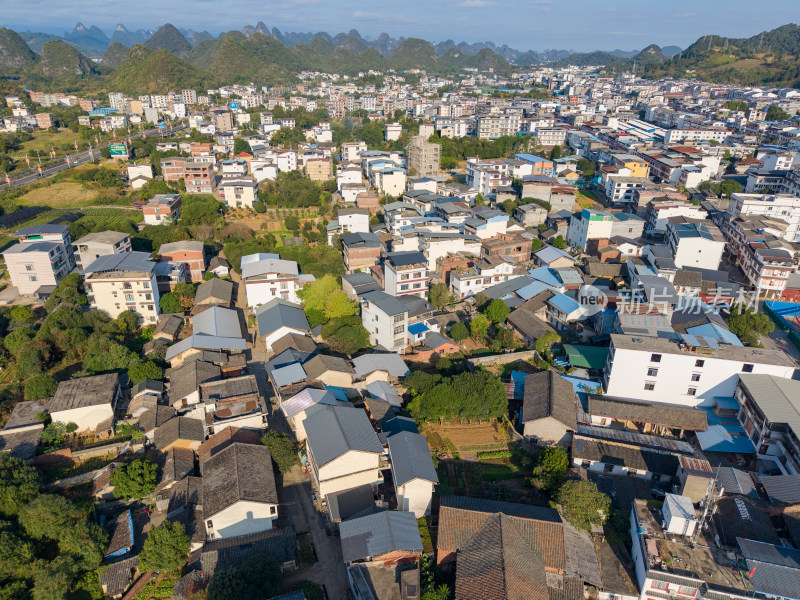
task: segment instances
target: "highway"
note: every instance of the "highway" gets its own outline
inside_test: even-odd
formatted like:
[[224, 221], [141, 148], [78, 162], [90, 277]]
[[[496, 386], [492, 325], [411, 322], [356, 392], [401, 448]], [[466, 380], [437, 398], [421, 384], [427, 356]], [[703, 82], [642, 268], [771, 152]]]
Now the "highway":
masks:
[[[44, 178], [48, 178], [53, 176], [66, 169], [71, 168], [87, 163], [92, 159], [88, 150], [70, 155], [68, 164], [65, 159], [55, 163], [50, 163], [47, 167], [43, 168], [41, 174], [34, 169], [23, 174], [11, 178], [11, 182], [7, 184], [4, 180], [0, 186], [0, 191], [16, 187], [20, 187]], [[137, 139], [144, 135], [151, 136], [165, 134], [169, 134], [186, 129], [186, 125], [182, 124], [168, 129], [153, 128], [131, 135], [130, 139]], [[100, 150], [107, 145], [105, 143], [93, 149], [94, 158], [100, 158]]]

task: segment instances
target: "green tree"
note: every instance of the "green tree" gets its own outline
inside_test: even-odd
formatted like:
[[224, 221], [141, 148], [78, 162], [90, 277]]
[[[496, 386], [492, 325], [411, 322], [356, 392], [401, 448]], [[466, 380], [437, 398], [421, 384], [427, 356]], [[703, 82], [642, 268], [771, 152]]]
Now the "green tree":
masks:
[[17, 356], [20, 352], [29, 347], [29, 345], [35, 334], [34, 330], [27, 328], [23, 328], [11, 332], [4, 338], [3, 343], [4, 347], [13, 355]]
[[477, 314], [470, 320], [470, 332], [472, 337], [476, 340], [480, 341], [484, 339], [491, 324], [490, 320], [483, 314]]
[[168, 292], [168, 293], [161, 295], [159, 300], [159, 304], [162, 314], [167, 313], [183, 313], [184, 311], [179, 295], [174, 292]]
[[45, 302], [45, 308], [48, 312], [52, 312], [56, 307], [63, 303], [79, 306], [87, 304], [87, 300], [82, 283], [81, 277], [79, 273], [71, 273], [63, 278], [58, 284], [56, 288]]
[[298, 217], [294, 215], [289, 215], [285, 217], [284, 222], [286, 229], [290, 231], [296, 235], [300, 228], [300, 223]]
[[148, 360], [149, 361], [140, 361], [133, 364], [128, 370], [128, 374], [131, 381], [134, 385], [139, 383], [147, 379], [160, 380], [163, 376], [163, 369], [152, 361]]
[[234, 140], [233, 153], [234, 156], [238, 155], [242, 153], [246, 153], [251, 154], [252, 150], [250, 144], [245, 140], [241, 138], [237, 138]]
[[43, 450], [48, 452], [62, 448], [66, 444], [67, 426], [65, 423], [55, 421], [48, 424], [43, 430], [41, 436], [41, 446]]
[[265, 554], [257, 554], [252, 556], [238, 567], [217, 571], [212, 578], [207, 589], [207, 600], [236, 600], [248, 598], [269, 598], [281, 592], [282, 578], [278, 564], [275, 559]]
[[604, 524], [610, 515], [611, 507], [611, 498], [600, 491], [595, 483], [585, 480], [572, 480], [564, 483], [560, 488], [556, 496], [556, 503], [560, 512], [576, 528], [587, 531], [591, 530], [592, 526], [600, 526]]
[[[27, 570], [34, 557], [34, 547], [10, 521], [0, 521], [0, 580], [15, 578], [27, 578]], [[4, 597], [0, 592], [0, 598]]]
[[264, 214], [266, 211], [266, 205], [264, 202], [259, 200], [260, 201], [255, 202], [254, 205], [254, 209], [256, 213], [260, 214]]
[[19, 305], [11, 309], [10, 315], [15, 326], [31, 325], [35, 320], [35, 314], [32, 308], [26, 305]]
[[555, 248], [560, 249], [566, 249], [568, 246], [567, 242], [565, 241], [561, 235], [558, 235], [551, 243]]
[[505, 322], [510, 310], [504, 300], [500, 299], [493, 299], [485, 309], [483, 314], [493, 323], [500, 323]]
[[313, 326], [331, 320], [355, 315], [359, 312], [358, 304], [350, 299], [342, 289], [334, 275], [329, 274], [305, 286], [298, 292], [298, 297], [303, 301], [303, 305], [310, 322], [314, 322]]
[[533, 470], [533, 475], [530, 480], [531, 484], [540, 489], [553, 493], [558, 489], [569, 469], [569, 458], [565, 449], [561, 447], [546, 447], [540, 452]]
[[26, 382], [24, 394], [25, 400], [32, 401], [52, 397], [58, 387], [58, 382], [52, 376], [45, 374], [40, 374]]
[[485, 199], [483, 195], [479, 193], [479, 194], [476, 195], [475, 200], [475, 205], [480, 206], [486, 205], [485, 204]]
[[774, 324], [766, 314], [757, 312], [745, 308], [739, 304], [734, 307], [726, 321], [731, 332], [738, 336], [743, 343], [749, 346], [760, 346], [759, 337], [769, 335], [774, 329]]
[[190, 544], [190, 540], [182, 523], [166, 521], [160, 526], [151, 529], [139, 555], [139, 569], [146, 571], [150, 570], [163, 571], [178, 571], [186, 561]]
[[534, 253], [541, 249], [543, 247], [543, 243], [540, 239], [536, 238], [532, 240], [532, 245], [531, 249]]
[[369, 338], [369, 334], [363, 326], [359, 316], [350, 316], [331, 320], [322, 327], [322, 337], [331, 350], [340, 354], [351, 355], [359, 350], [370, 346]]
[[36, 565], [33, 571], [33, 600], [64, 600], [69, 597], [70, 589], [74, 580], [78, 574], [79, 568], [75, 560], [68, 556], [58, 556], [52, 560], [42, 560], [36, 561]]
[[784, 121], [790, 119], [791, 115], [778, 105], [776, 104], [772, 104], [767, 111], [765, 119], [767, 121]]
[[485, 420], [502, 416], [508, 412], [508, 401], [505, 389], [499, 378], [486, 371], [481, 370], [474, 372], [463, 372], [447, 377], [438, 374], [433, 375], [420, 372], [413, 374], [404, 380], [409, 389], [413, 391], [414, 395], [407, 408], [414, 418], [423, 421], [465, 419], [474, 419]]
[[127, 310], [119, 314], [115, 320], [120, 332], [126, 335], [131, 335], [136, 333], [139, 329], [141, 319], [140, 315], [133, 311]]
[[181, 213], [179, 221], [181, 225], [191, 226], [202, 225], [211, 225], [220, 220], [221, 218], [222, 203], [218, 201], [212, 196], [197, 195], [195, 196], [190, 195], [184, 198], [181, 209]]
[[41, 485], [38, 473], [34, 468], [27, 465], [21, 460], [6, 453], [0, 453], [0, 515], [16, 515], [21, 508], [39, 495]]
[[452, 325], [450, 331], [450, 337], [455, 341], [460, 342], [466, 339], [469, 335], [469, 331], [466, 325], [461, 322], [457, 322]]
[[299, 464], [296, 445], [287, 434], [270, 429], [261, 439], [261, 443], [269, 448], [273, 461], [277, 466], [280, 472], [284, 474], [289, 472], [295, 465]]
[[157, 465], [153, 462], [145, 460], [136, 460], [121, 466], [111, 475], [111, 483], [114, 487], [115, 496], [123, 498], [127, 500], [134, 499], [140, 499], [152, 493], [156, 489], [157, 475]]
[[452, 297], [448, 288], [444, 283], [437, 283], [430, 287], [429, 292], [429, 300], [432, 305], [439, 310], [443, 310], [446, 305], [452, 301]]

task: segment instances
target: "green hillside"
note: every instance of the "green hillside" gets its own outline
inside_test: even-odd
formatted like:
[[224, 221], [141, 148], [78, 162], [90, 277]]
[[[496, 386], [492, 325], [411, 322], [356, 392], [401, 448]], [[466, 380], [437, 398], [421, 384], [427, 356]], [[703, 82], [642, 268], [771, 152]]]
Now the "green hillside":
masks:
[[177, 55], [188, 52], [192, 49], [191, 45], [181, 33], [171, 24], [167, 23], [158, 29], [151, 38], [144, 43], [145, 47], [152, 50], [165, 50]]
[[119, 67], [122, 64], [129, 58], [131, 50], [127, 47], [118, 42], [112, 42], [103, 54], [102, 61], [103, 65], [112, 69]]
[[73, 47], [58, 39], [50, 41], [43, 45], [41, 59], [36, 68], [42, 76], [56, 80], [65, 80], [97, 76], [101, 73], [88, 58]]
[[131, 50], [130, 55], [126, 61], [111, 73], [106, 82], [107, 88], [133, 95], [162, 92], [166, 90], [197, 89], [206, 87], [209, 81], [208, 76], [180, 58], [164, 50], [151, 50], [141, 45], [135, 45]]
[[36, 55], [27, 45], [22, 37], [13, 30], [3, 27], [0, 31], [0, 67], [9, 72], [14, 73], [29, 67], [35, 63], [36, 59]]

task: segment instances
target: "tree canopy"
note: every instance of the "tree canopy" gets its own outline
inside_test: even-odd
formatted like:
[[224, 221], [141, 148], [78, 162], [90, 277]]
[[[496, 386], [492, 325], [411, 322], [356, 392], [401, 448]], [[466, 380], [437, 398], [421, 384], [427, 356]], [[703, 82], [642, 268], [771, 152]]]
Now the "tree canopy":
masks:
[[774, 329], [774, 324], [766, 314], [747, 309], [737, 304], [732, 310], [726, 322], [731, 332], [738, 336], [743, 343], [749, 346], [760, 346], [759, 336], [769, 335]]
[[486, 371], [481, 370], [474, 372], [465, 372], [446, 377], [436, 374], [430, 374], [419, 371], [406, 378], [405, 384], [415, 395], [407, 406], [414, 418], [422, 421], [467, 419], [476, 420], [484, 420], [501, 417], [508, 412], [508, 402], [505, 389], [499, 378]]
[[190, 540], [182, 523], [166, 521], [161, 525], [151, 529], [139, 555], [139, 570], [178, 571], [186, 561], [190, 544]]
[[207, 589], [207, 600], [238, 600], [248, 598], [270, 598], [281, 592], [282, 578], [278, 564], [275, 559], [265, 554], [256, 554], [249, 558], [238, 567], [217, 571], [212, 578]]
[[114, 495], [128, 500], [133, 499], [140, 499], [150, 494], [155, 490], [157, 481], [157, 466], [154, 462], [139, 459], [121, 466], [111, 475], [110, 481], [114, 488]]
[[483, 314], [493, 323], [500, 323], [505, 322], [510, 310], [504, 300], [498, 298], [491, 301], [485, 309]]
[[296, 445], [290, 437], [285, 433], [270, 429], [261, 439], [261, 443], [269, 448], [272, 459], [281, 473], [288, 473], [295, 465], [299, 464]]
[[350, 356], [359, 350], [370, 347], [369, 334], [363, 326], [359, 316], [355, 315], [353, 316], [343, 317], [331, 320], [322, 327], [322, 338], [332, 351]]
[[557, 446], [555, 447], [546, 447], [541, 450], [533, 470], [533, 475], [531, 478], [531, 484], [538, 488], [552, 493], [558, 489], [562, 482], [563, 478], [569, 470], [569, 458], [565, 449]]
[[595, 525], [599, 526], [604, 524], [610, 515], [611, 505], [611, 498], [600, 491], [595, 483], [585, 480], [571, 480], [564, 483], [560, 488], [556, 496], [556, 503], [563, 516], [575, 527], [582, 530], [589, 531]]
[[359, 310], [358, 304], [350, 299], [342, 289], [336, 278], [329, 274], [306, 285], [298, 291], [297, 295], [302, 300], [305, 312], [312, 327], [329, 321], [358, 314]]
[[429, 301], [436, 309], [441, 310], [449, 303], [452, 301], [452, 297], [448, 288], [444, 283], [437, 283], [430, 287], [429, 292]]

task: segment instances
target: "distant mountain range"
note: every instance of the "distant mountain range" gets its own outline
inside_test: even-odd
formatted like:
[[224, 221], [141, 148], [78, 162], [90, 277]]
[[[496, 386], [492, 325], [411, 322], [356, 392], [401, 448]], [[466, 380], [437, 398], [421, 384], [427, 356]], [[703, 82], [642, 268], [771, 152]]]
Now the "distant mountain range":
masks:
[[[66, 31], [60, 36], [38, 32], [21, 32], [22, 37], [35, 52], [40, 52], [44, 42], [59, 38], [93, 59], [100, 59], [112, 42], [117, 42], [129, 48], [136, 44], [144, 44], [158, 31], [141, 29], [130, 31], [122, 24], [118, 24], [110, 37], [95, 25], [88, 27], [78, 22], [71, 32]], [[355, 29], [332, 36], [326, 32], [281, 32], [276, 26], [270, 29], [262, 20], [255, 25], [247, 25], [240, 30], [247, 38], [255, 32], [274, 38], [288, 48], [300, 44], [310, 45], [316, 38], [321, 38], [336, 47], [343, 47], [355, 53], [371, 47], [388, 59], [406, 37], [394, 38], [383, 32], [374, 40], [366, 39]], [[524, 64], [534, 64], [564, 59], [575, 52], [571, 50], [520, 51], [505, 44], [498, 46], [492, 41], [471, 43], [449, 40], [433, 44], [439, 57], [454, 48], [463, 54], [473, 56], [482, 50], [488, 49], [514, 64], [519, 60]], [[207, 31], [197, 31], [181, 28], [176, 29], [192, 47], [216, 38]], [[609, 53], [617, 57], [626, 58], [635, 55], [638, 50], [626, 51], [617, 49]], [[217, 37], [224, 37], [224, 32]]]
[[98, 28], [78, 25], [63, 37], [27, 32], [19, 34], [9, 29], [0, 29], [0, 70], [7, 78], [35, 87], [79, 90], [112, 89], [128, 93], [164, 91], [189, 87], [197, 89], [224, 84], [254, 82], [264, 86], [296, 82], [296, 74], [304, 69], [355, 75], [366, 70], [396, 70], [423, 69], [431, 73], [452, 74], [471, 67], [506, 74], [516, 67], [546, 63], [557, 67], [571, 65], [601, 67], [600, 73], [610, 74], [632, 70], [645, 77], [694, 77], [710, 81], [800, 88], [800, 26], [788, 25], [744, 39], [704, 36], [688, 48], [649, 46], [638, 52], [621, 51], [580, 53], [562, 50], [520, 52], [509, 47], [487, 43], [470, 44], [447, 41], [435, 44], [418, 38], [392, 38], [384, 33], [375, 40], [366, 40], [355, 30], [332, 37], [326, 33], [284, 33], [260, 23], [214, 37], [204, 31], [181, 30], [167, 23], [155, 31], [129, 31], [120, 24], [110, 38]]

